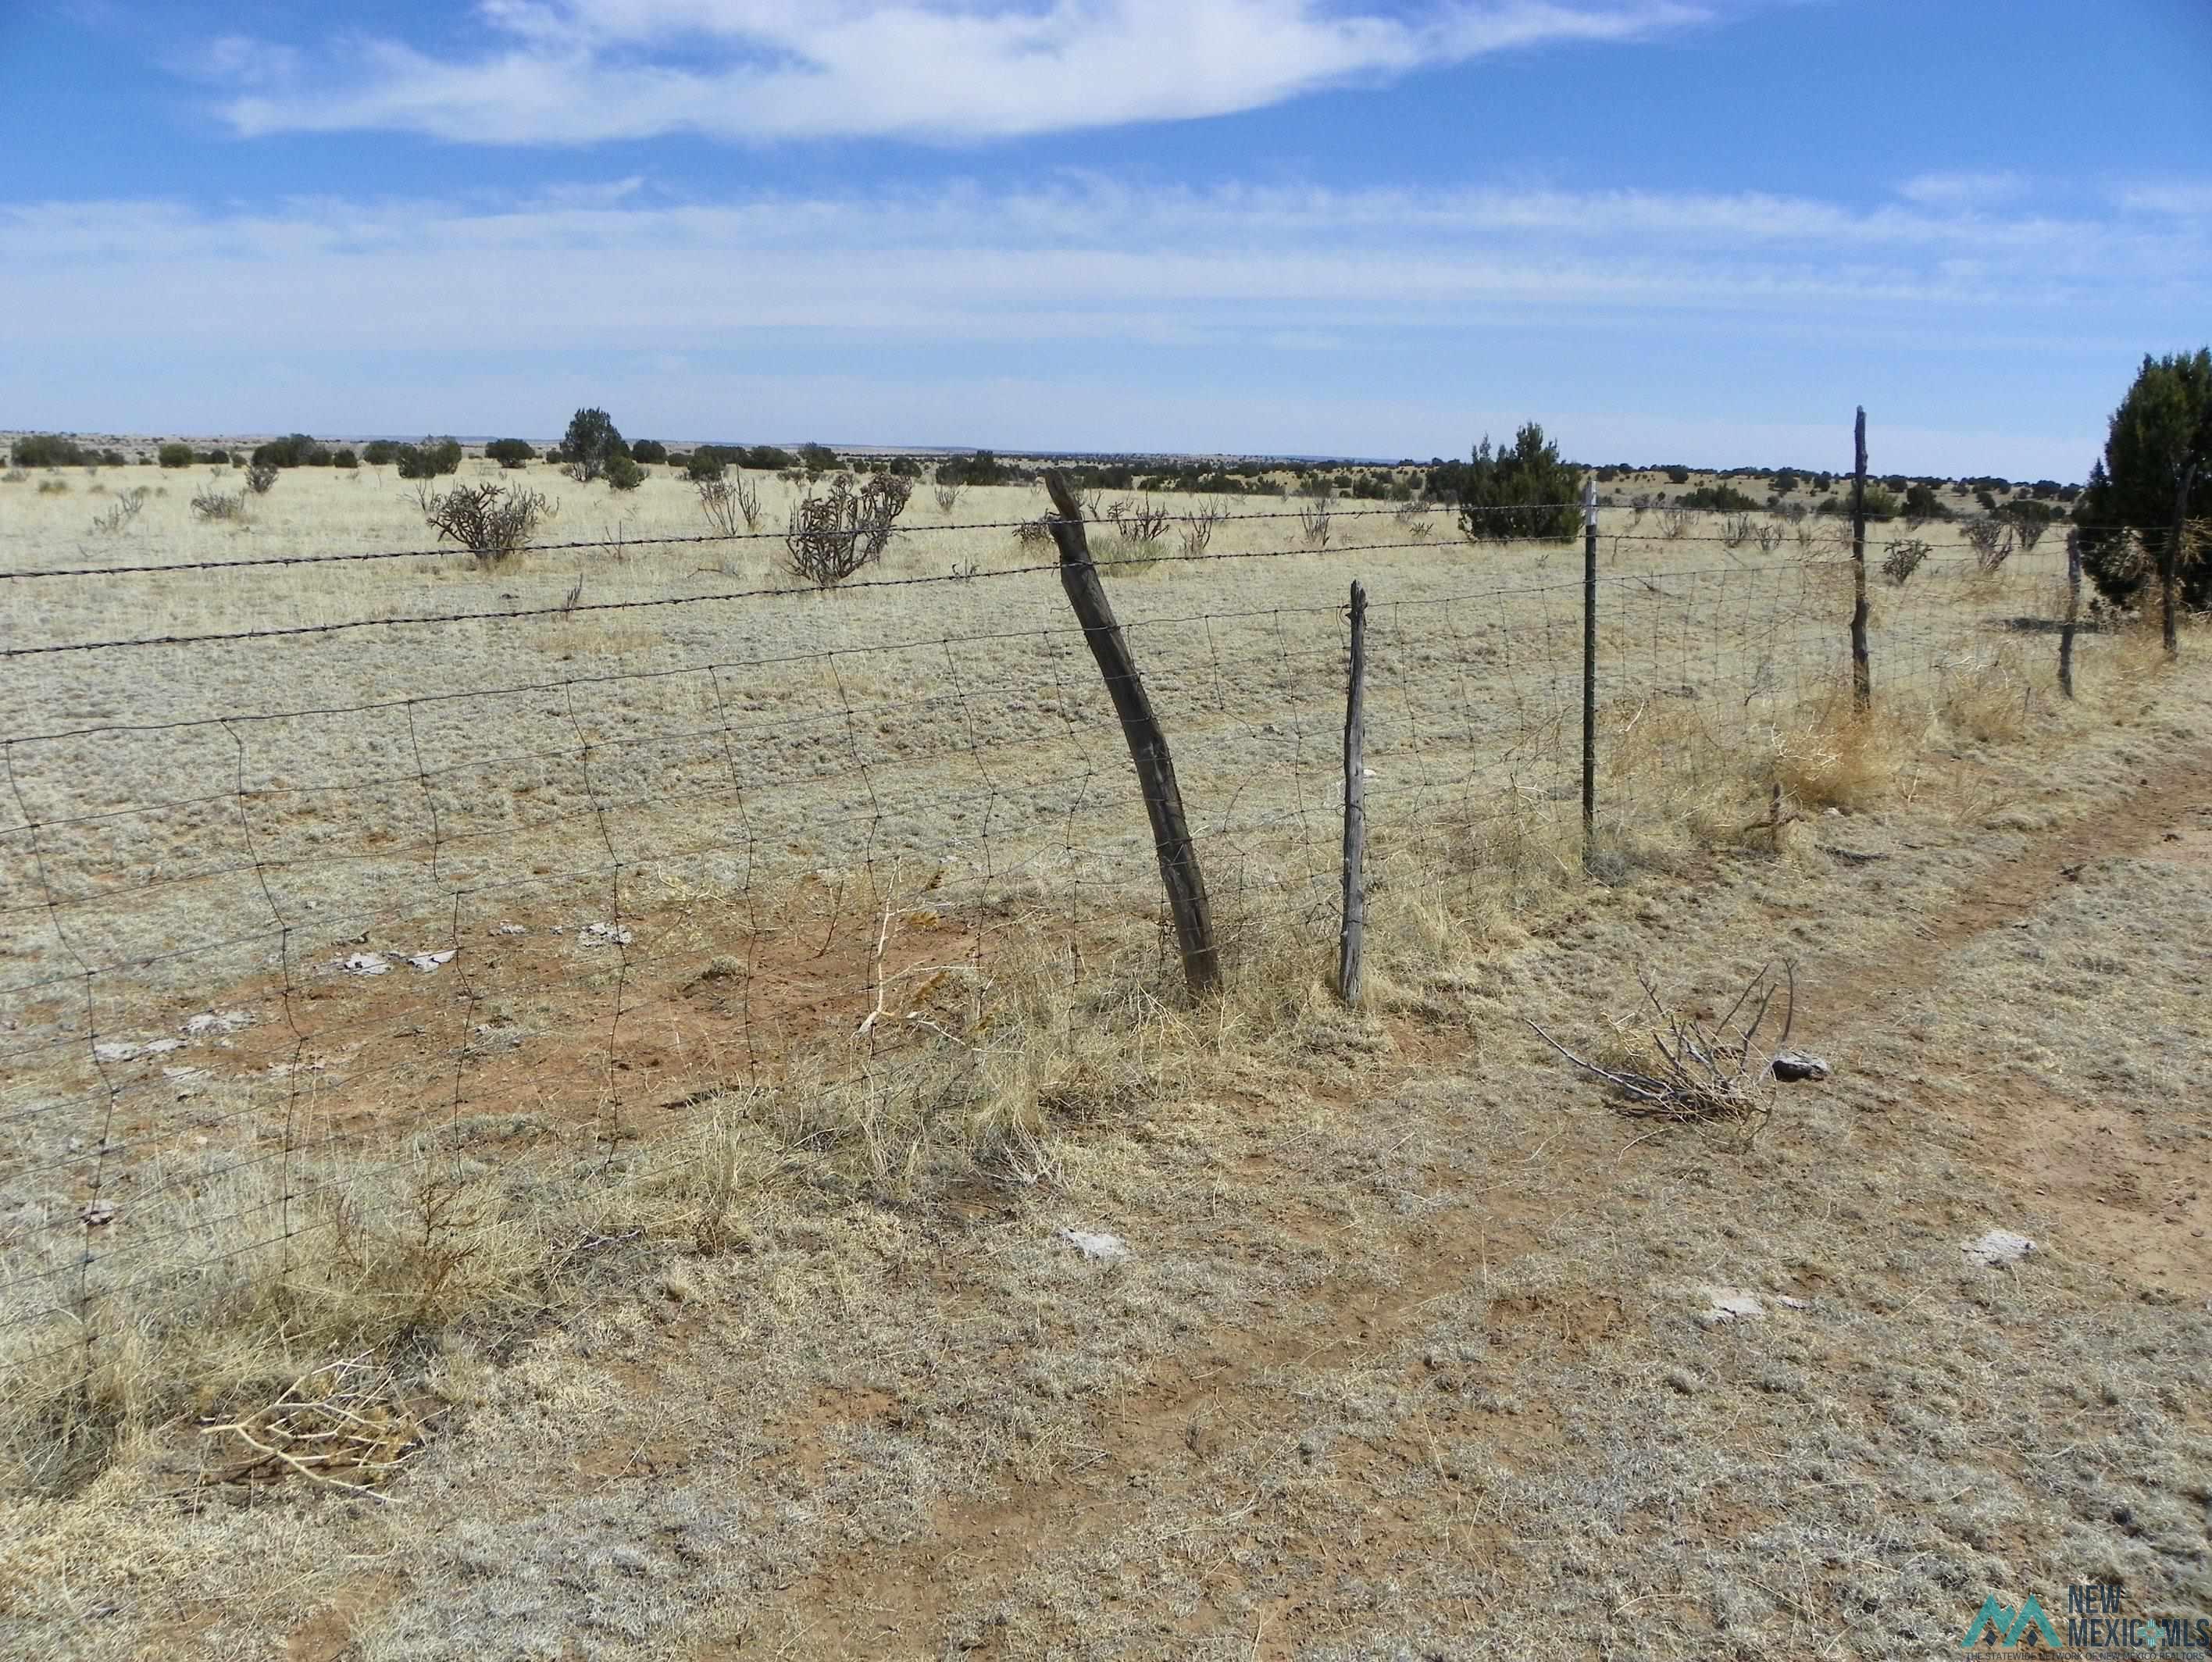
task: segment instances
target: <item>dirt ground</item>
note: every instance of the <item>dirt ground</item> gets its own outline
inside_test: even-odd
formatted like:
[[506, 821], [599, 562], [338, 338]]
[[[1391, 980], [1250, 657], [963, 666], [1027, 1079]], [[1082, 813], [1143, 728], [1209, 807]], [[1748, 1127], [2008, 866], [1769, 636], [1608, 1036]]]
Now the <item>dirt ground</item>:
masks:
[[[1384, 938], [1366, 1011], [1337, 1010], [1311, 949], [1267, 998], [1124, 1028], [1106, 986], [1075, 1013], [1139, 1053], [1094, 1055], [1038, 1083], [1039, 1133], [989, 1162], [884, 1171], [878, 1140], [822, 1136], [800, 1102], [757, 1113], [655, 1031], [652, 1000], [721, 997], [705, 936], [643, 984], [632, 1067], [675, 1077], [628, 1099], [664, 1116], [611, 1139], [560, 1108], [597, 1046], [484, 1054], [487, 1078], [553, 1080], [546, 1101], [468, 1119], [469, 1148], [491, 1169], [513, 1136], [575, 1194], [573, 1226], [514, 1300], [412, 1330], [378, 1412], [406, 1422], [404, 1467], [367, 1495], [292, 1477], [211, 1483], [240, 1453], [219, 1428], [256, 1404], [215, 1402], [133, 1435], [86, 1488], [9, 1499], [0, 1517], [0, 1644], [9, 1656], [1202, 1658], [1924, 1656], [1953, 1651], [1984, 1597], [2057, 1603], [2069, 1582], [2117, 1581], [2132, 1613], [2212, 1611], [2212, 1113], [2200, 1088], [2212, 953], [2212, 695], [2191, 639], [2182, 670], [2147, 672], [2122, 700], [2038, 712], [1999, 741], [1948, 729], [1860, 811], [1811, 810], [1775, 844], [1702, 842], [1627, 864], [1613, 882], [1528, 884], [1480, 906], [1423, 897]], [[1523, 1024], [1597, 1055], [1637, 1014], [1643, 974], [1679, 1008], [1715, 1016], [1763, 966], [1795, 962], [1796, 1042], [1833, 1063], [1831, 1080], [1784, 1087], [1761, 1134], [1628, 1118]], [[726, 1163], [714, 1207], [684, 1185], [593, 1185], [659, 1140]], [[432, 982], [388, 977], [331, 992], [339, 1022], [404, 1032]], [[2017, 1263], [1988, 1266], [1961, 1250], [1996, 1228], [2036, 1243]], [[406, 1090], [442, 1091], [428, 1043], [387, 1064]], [[282, 1039], [264, 1022], [237, 1040], [258, 1070]], [[1127, 1255], [1092, 1259], [1067, 1230], [1113, 1233]], [[543, 981], [516, 944], [517, 989]]]

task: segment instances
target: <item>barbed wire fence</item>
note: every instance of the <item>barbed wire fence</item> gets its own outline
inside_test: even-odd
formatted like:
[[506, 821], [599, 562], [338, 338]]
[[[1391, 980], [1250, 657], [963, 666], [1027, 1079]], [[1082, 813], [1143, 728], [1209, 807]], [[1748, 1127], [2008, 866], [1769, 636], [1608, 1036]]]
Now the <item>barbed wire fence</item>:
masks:
[[[517, 605], [9, 643], [0, 652], [21, 702], [0, 746], [0, 1390], [68, 1382], [82, 1408], [208, 1312], [262, 1301], [371, 1301], [392, 1320], [420, 1315], [523, 1215], [555, 1217], [570, 1254], [605, 1244], [605, 1200], [649, 1192], [693, 1223], [728, 1203], [729, 1139], [751, 1137], [785, 1168], [832, 1170], [900, 1204], [955, 1168], [1034, 1182], [1050, 1122], [1112, 1110], [1121, 1051], [1177, 992], [1155, 852], [1121, 730], [1049, 561], [937, 575], [864, 574], [824, 594], [775, 585], [550, 607]], [[1105, 558], [1123, 628], [1171, 741], [1230, 981], [1323, 977], [1337, 935], [1348, 579], [1367, 587], [1364, 804], [1382, 908], [1476, 897], [1516, 858], [1622, 870], [1669, 827], [1753, 834], [1775, 759], [1850, 696], [1849, 550], [1808, 538], [1793, 558], [1674, 562], [1683, 533], [1600, 524], [1594, 582], [1542, 551], [1489, 555], [1386, 506], [1398, 527], [1366, 543], [1287, 535], [1297, 509], [1233, 516], [1286, 534], [1255, 549]], [[2039, 696], [2026, 658], [2074, 618], [2092, 673], [2106, 628], [2081, 621], [2054, 549], [2002, 558], [1929, 555], [1871, 584], [1877, 709]], [[645, 611], [708, 619], [722, 646], [644, 667], [507, 676], [423, 643], [605, 625]], [[19, 587], [455, 556], [423, 550], [27, 570], [0, 578]], [[191, 664], [200, 712], [166, 719], [109, 708], [59, 719], [85, 663], [149, 694]], [[368, 634], [422, 660], [419, 690], [343, 698], [344, 662], [313, 653]], [[1597, 804], [1586, 828], [1579, 786], [1585, 606], [1595, 594]], [[1007, 532], [1023, 521], [988, 521], [927, 532]], [[1266, 574], [1232, 598], [1227, 573]]]

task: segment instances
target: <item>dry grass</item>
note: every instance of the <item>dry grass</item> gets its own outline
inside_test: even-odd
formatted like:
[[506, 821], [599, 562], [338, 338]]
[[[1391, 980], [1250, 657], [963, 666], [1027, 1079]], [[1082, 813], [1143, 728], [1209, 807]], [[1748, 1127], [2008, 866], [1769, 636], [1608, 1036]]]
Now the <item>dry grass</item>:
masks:
[[[924, 652], [884, 653], [884, 617], [833, 594], [760, 626], [837, 653], [802, 670], [652, 683], [652, 701], [581, 713], [514, 699], [416, 725], [437, 761], [595, 740], [591, 790], [546, 772], [512, 811], [558, 795], [559, 830], [493, 818], [487, 866], [455, 842], [443, 883], [539, 858], [548, 897], [471, 902], [466, 972], [353, 983], [302, 962], [296, 1014], [337, 1070], [309, 1089], [269, 1071], [295, 1054], [282, 1023], [181, 1055], [210, 1073], [198, 1095], [127, 1129], [106, 1174], [120, 1208], [76, 1329], [69, 1165], [47, 1133], [87, 1071], [10, 1084], [4, 1270], [58, 1276], [0, 1421], [19, 1491], [0, 1536], [1, 1613], [47, 1651], [118, 1641], [273, 1654], [310, 1610], [374, 1658], [592, 1644], [641, 1653], [1051, 1652], [1345, 1655], [1577, 1641], [1559, 1610], [1587, 1608], [1620, 1654], [1770, 1653], [1826, 1640], [1835, 1609], [1881, 1610], [1865, 1653], [1952, 1640], [1983, 1586], [2108, 1562], [2149, 1598], [2195, 1586], [2184, 1523], [2203, 1344], [2167, 1306], [2120, 1301], [2075, 1247], [2017, 1287], [1961, 1271], [1954, 1236], [2035, 1204], [1973, 1174], [2021, 1149], [1991, 1114], [2016, 1087], [1980, 1068], [1975, 1011], [1998, 1010], [2059, 1100], [2161, 1101], [2157, 1048], [2191, 1019], [2179, 1003], [2146, 1035], [2108, 1008], [2117, 979], [2070, 962], [2142, 949], [2169, 992], [2184, 983], [2195, 904], [2164, 868], [2121, 863], [2030, 967], [1961, 935], [1953, 990], [1942, 928], [1893, 919], [1988, 918], [1976, 865], [2087, 812], [2207, 719], [2204, 698], [2128, 637], [2095, 642], [2079, 707], [2061, 707], [2031, 652], [1982, 626], [2004, 597], [1924, 572], [1885, 607], [1932, 667], [1884, 682], [1873, 720], [1816, 696], [1777, 640], [1800, 628], [1834, 652], [1825, 589], [1705, 628], [1719, 587], [1656, 576], [1611, 612], [1597, 844], [1587, 861], [1571, 767], [1571, 614], [1534, 593], [1378, 621], [1369, 1008], [1332, 1000], [1335, 563], [1304, 555], [1238, 594], [1167, 561], [1130, 591], [1134, 637], [1174, 725], [1227, 944], [1227, 992], [1194, 1009], [1178, 992], [1142, 836], [1117, 773], [1085, 819], [1030, 782], [1118, 742], [1102, 721], [1072, 744], [1056, 690], [1096, 699], [1080, 655], [927, 670]], [[1833, 1092], [1789, 1098], [1754, 1150], [1693, 1123], [1632, 1148], [1515, 1019], [1585, 1034], [1657, 971], [1708, 1032], [1751, 968], [1780, 950], [1810, 955], [1807, 1011], [1846, 1068]], [[745, 761], [747, 840], [648, 801], [696, 784], [680, 749], [650, 754], [624, 786], [621, 719], [709, 731], [734, 708], [790, 748]], [[391, 803], [358, 803], [343, 837], [389, 824], [399, 846], [385, 889], [282, 891], [287, 906], [423, 896], [410, 750]], [[252, 752], [262, 840], [316, 871], [311, 822], [266, 748]], [[902, 715], [901, 701], [989, 687], [1028, 745], [994, 761], [945, 705]], [[791, 794], [788, 817], [754, 785], [825, 767], [800, 742], [820, 716], [868, 780]], [[2052, 1327], [2124, 1331], [2126, 1365], [2077, 1393]], [[267, 1447], [365, 1436], [328, 1474], [391, 1496], [369, 1501], [269, 1461]], [[1764, 1324], [1700, 1326], [1708, 1283], [1802, 1300]], [[2088, 1438], [2095, 1470], [2029, 1493], [2008, 1458]], [[607, 904], [606, 841], [624, 863], [622, 952], [570, 944]], [[1314, 606], [1312, 623], [1175, 622], [1257, 596]], [[634, 652], [723, 663], [743, 654], [678, 620]], [[2179, 1168], [2202, 1151], [2192, 1114], [2118, 1127], [2178, 1140], [2141, 1158]], [[1410, 596], [1449, 597], [1467, 574], [1401, 564], [1384, 572]], [[1133, 1243], [1127, 1260], [1089, 1263], [1058, 1232], [1108, 1228]], [[340, 771], [405, 731], [334, 733]], [[487, 792], [469, 776], [440, 812], [473, 830]], [[179, 852], [223, 848], [215, 816], [179, 825]], [[606, 632], [566, 619], [569, 651], [611, 651]], [[173, 603], [239, 611], [249, 585]], [[592, 579], [651, 587], [635, 555]], [[2008, 996], [2023, 973], [2051, 981], [2032, 1010]]]
[[1893, 713], [1888, 701], [1875, 712], [1862, 714], [1853, 708], [1847, 691], [1821, 698], [1799, 722], [1771, 730], [1766, 765], [1768, 777], [1783, 790], [1788, 801], [1812, 809], [1838, 808], [1856, 810], [1873, 805], [1890, 787], [1928, 731], [1908, 713]]

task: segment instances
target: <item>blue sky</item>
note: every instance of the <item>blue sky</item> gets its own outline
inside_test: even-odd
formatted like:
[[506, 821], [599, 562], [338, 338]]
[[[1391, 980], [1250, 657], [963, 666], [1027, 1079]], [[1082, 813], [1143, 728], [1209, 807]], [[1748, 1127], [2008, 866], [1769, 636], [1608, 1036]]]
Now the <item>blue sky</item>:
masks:
[[331, 9], [264, 0], [0, 0], [0, 426], [141, 432], [556, 433], [579, 403], [605, 403], [634, 437], [1430, 456], [1536, 418], [1583, 460], [1847, 464], [1852, 405], [1866, 404], [1877, 470], [2081, 477], [2139, 357], [2212, 337], [2212, 4], [2185, 0], [483, 0]]

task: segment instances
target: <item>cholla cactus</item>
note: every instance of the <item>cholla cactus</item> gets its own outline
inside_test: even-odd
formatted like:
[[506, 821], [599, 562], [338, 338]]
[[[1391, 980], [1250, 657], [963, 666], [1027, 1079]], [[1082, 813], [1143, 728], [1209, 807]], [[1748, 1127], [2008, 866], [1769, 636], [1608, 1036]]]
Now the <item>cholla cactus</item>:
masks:
[[822, 589], [836, 585], [881, 555], [912, 492], [910, 479], [879, 473], [855, 491], [850, 475], [836, 475], [824, 496], [805, 495], [794, 504], [786, 539], [787, 571]]

